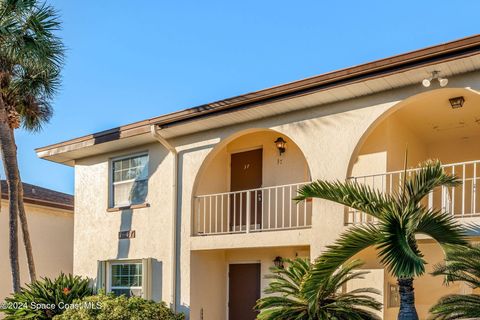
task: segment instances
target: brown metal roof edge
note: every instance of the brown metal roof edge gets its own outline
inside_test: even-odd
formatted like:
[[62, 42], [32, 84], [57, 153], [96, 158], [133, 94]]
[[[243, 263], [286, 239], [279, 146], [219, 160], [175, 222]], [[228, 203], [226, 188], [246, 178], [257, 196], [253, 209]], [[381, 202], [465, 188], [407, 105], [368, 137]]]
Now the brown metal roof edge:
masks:
[[253, 92], [179, 111], [160, 116], [77, 138], [35, 149], [36, 153], [91, 140], [98, 140], [104, 142], [116, 140], [125, 132], [134, 131], [138, 134], [147, 133], [152, 124], [164, 126], [218, 112], [225, 113], [229, 110], [234, 111], [249, 104], [256, 104], [284, 96], [292, 96], [310, 91], [317, 90], [321, 87], [330, 86], [337, 84], [346, 84], [380, 74], [385, 74], [399, 72], [405, 68], [409, 68], [436, 60], [448, 59], [454, 56], [458, 57], [480, 51], [480, 34], [472, 36], [390, 57], [327, 73]]
[[[24, 197], [24, 202], [27, 203], [46, 207], [50, 207], [74, 212], [74, 206], [60, 203], [30, 198]], [[8, 195], [4, 194], [2, 194], [0, 199], [7, 200], [9, 200]]]

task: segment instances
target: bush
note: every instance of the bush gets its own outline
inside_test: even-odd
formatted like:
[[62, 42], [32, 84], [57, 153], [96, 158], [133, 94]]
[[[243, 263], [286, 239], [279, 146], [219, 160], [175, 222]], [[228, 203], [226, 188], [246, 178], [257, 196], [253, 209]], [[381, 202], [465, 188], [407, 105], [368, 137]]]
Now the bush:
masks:
[[5, 305], [6, 309], [0, 309], [6, 315], [5, 320], [30, 319], [41, 320], [48, 319], [52, 319], [55, 315], [60, 314], [64, 311], [63, 306], [71, 304], [75, 300], [80, 299], [93, 294], [89, 279], [83, 278], [78, 276], [66, 275], [62, 273], [60, 276], [53, 280], [46, 278], [41, 279], [29, 284], [19, 292], [5, 299]]
[[53, 320], [184, 320], [184, 314], [175, 314], [163, 303], [158, 303], [137, 297], [126, 298], [124, 295], [117, 297], [111, 294], [107, 295], [103, 294], [84, 298], [76, 301], [71, 309], [67, 310], [61, 315], [56, 316]]

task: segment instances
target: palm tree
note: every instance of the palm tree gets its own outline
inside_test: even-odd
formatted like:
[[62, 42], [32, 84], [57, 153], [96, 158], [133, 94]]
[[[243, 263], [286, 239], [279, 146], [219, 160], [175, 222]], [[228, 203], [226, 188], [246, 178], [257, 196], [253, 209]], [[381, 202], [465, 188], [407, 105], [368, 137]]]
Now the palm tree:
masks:
[[415, 307], [413, 282], [414, 278], [424, 274], [426, 262], [420, 250], [416, 234], [425, 234], [433, 239], [442, 246], [451, 245], [466, 245], [465, 231], [452, 215], [433, 209], [426, 208], [422, 203], [423, 199], [436, 188], [442, 186], [452, 187], [459, 184], [459, 180], [454, 176], [445, 173], [439, 161], [427, 161], [410, 175], [404, 174], [403, 184], [400, 191], [391, 194], [387, 194], [350, 180], [343, 182], [316, 181], [301, 188], [297, 200], [303, 200], [314, 197], [329, 200], [368, 214], [375, 218], [378, 222], [352, 226], [316, 260], [312, 270], [312, 275], [305, 284], [306, 290], [313, 294], [326, 277], [329, 277], [334, 270], [361, 251], [372, 246], [376, 248], [380, 259], [392, 275], [396, 277], [399, 286], [400, 300], [400, 308], [398, 319], [419, 319]]
[[309, 276], [313, 266], [308, 260], [298, 258], [294, 260], [284, 260], [287, 264], [286, 268], [275, 267], [271, 269], [273, 273], [266, 277], [272, 280], [265, 291], [269, 296], [259, 299], [255, 308], [261, 312], [256, 319], [263, 320], [322, 320], [332, 319], [345, 320], [349, 319], [356, 320], [381, 319], [373, 312], [381, 310], [382, 304], [372, 297], [372, 294], [380, 294], [375, 289], [369, 288], [356, 289], [349, 292], [343, 292], [344, 285], [350, 280], [362, 278], [366, 271], [353, 272], [353, 268], [358, 268], [362, 263], [357, 260], [348, 263], [334, 272], [331, 277], [327, 278], [319, 285], [315, 304], [309, 305], [309, 298], [302, 288], [304, 282]]
[[35, 0], [0, 0], [0, 147], [8, 186], [9, 202], [9, 230], [10, 234], [9, 253], [12, 272], [13, 291], [18, 292], [20, 288], [18, 253], [18, 221], [16, 217], [20, 217], [31, 282], [36, 279], [35, 268], [27, 221], [23, 203], [23, 190], [18, 167], [17, 150], [13, 131], [22, 125], [24, 129], [35, 131], [40, 129], [42, 124], [51, 117], [51, 107], [50, 102], [58, 87], [61, 66], [63, 61], [64, 49], [62, 43], [55, 33], [59, 28], [60, 24], [56, 11], [50, 6], [39, 3]]
[[[446, 285], [453, 282], [463, 282], [469, 285], [472, 289], [476, 289], [480, 288], [480, 245], [475, 245], [471, 247], [456, 247], [447, 251], [447, 256], [446, 263], [436, 266], [433, 275], [440, 275], [445, 276]], [[454, 294], [441, 298], [439, 302], [429, 310], [433, 315], [433, 319], [445, 320], [454, 319], [476, 319], [480, 318], [480, 294], [472, 294], [464, 295]]]

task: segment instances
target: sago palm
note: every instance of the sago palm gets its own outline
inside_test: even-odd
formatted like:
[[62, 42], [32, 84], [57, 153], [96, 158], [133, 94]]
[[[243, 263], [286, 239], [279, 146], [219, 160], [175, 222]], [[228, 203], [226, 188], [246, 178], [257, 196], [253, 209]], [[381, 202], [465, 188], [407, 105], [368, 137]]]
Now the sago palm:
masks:
[[[463, 282], [467, 284], [474, 290], [480, 288], [480, 246], [476, 245], [471, 247], [456, 247], [447, 251], [447, 258], [445, 263], [435, 267], [434, 275], [440, 275], [445, 277], [445, 281], [447, 285], [453, 282]], [[442, 297], [439, 302], [429, 310], [433, 315], [433, 319], [443, 320], [458, 319], [480, 319], [480, 294], [471, 294], [465, 295], [455, 294]]]
[[50, 102], [58, 86], [64, 51], [62, 43], [55, 33], [59, 28], [60, 24], [57, 14], [51, 7], [35, 0], [0, 0], [0, 147], [8, 185], [9, 203], [9, 229], [10, 235], [9, 252], [14, 292], [18, 292], [20, 288], [18, 253], [18, 215], [21, 223], [31, 280], [35, 280], [36, 275], [26, 216], [23, 204], [23, 190], [18, 168], [17, 153], [14, 135], [14, 130], [22, 126], [28, 130], [38, 130], [44, 122], [49, 120], [51, 113]]
[[443, 186], [452, 187], [458, 185], [459, 181], [455, 176], [447, 174], [443, 169], [439, 161], [427, 161], [409, 175], [405, 174], [400, 191], [388, 194], [351, 180], [344, 182], [329, 182], [320, 180], [307, 185], [300, 189], [297, 200], [304, 200], [308, 198], [319, 198], [329, 200], [352, 208], [370, 215], [375, 218], [378, 222], [352, 226], [316, 260], [312, 269], [312, 275], [305, 284], [306, 290], [312, 293], [316, 291], [326, 277], [330, 276], [335, 269], [366, 248], [373, 247], [377, 250], [380, 259], [392, 275], [397, 278], [400, 295], [400, 308], [398, 319], [418, 319], [414, 301], [413, 279], [424, 274], [426, 262], [419, 246], [416, 235], [423, 234], [430, 237], [442, 246], [449, 245], [466, 245], [465, 231], [453, 216], [439, 210], [426, 208], [422, 203], [423, 199], [436, 188]]
[[263, 320], [327, 320], [331, 319], [344, 320], [357, 320], [380, 319], [374, 312], [380, 310], [382, 305], [372, 296], [380, 293], [374, 289], [368, 288], [355, 289], [349, 292], [344, 292], [343, 287], [348, 281], [361, 278], [367, 271], [352, 271], [363, 263], [357, 260], [348, 263], [334, 272], [331, 277], [324, 278], [317, 288], [316, 297], [316, 304], [313, 309], [308, 305], [311, 299], [303, 289], [304, 282], [310, 275], [313, 266], [308, 260], [300, 259], [294, 260], [285, 260], [287, 265], [283, 268], [276, 267], [272, 268], [272, 274], [267, 277], [271, 280], [265, 292], [270, 295], [257, 300], [256, 309], [261, 312], [256, 319]]

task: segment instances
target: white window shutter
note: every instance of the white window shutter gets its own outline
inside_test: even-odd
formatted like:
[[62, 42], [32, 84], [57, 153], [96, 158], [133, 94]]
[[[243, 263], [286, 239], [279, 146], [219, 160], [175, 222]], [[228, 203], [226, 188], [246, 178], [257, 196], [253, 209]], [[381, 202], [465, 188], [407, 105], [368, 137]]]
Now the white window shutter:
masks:
[[143, 276], [142, 277], [142, 287], [143, 291], [142, 296], [144, 299], [151, 300], [152, 298], [152, 258], [144, 258], [146, 259], [142, 259]]
[[107, 262], [105, 261], [97, 261], [97, 278], [95, 290], [97, 293], [101, 290], [102, 290], [106, 293], [107, 272]]

